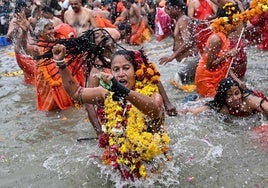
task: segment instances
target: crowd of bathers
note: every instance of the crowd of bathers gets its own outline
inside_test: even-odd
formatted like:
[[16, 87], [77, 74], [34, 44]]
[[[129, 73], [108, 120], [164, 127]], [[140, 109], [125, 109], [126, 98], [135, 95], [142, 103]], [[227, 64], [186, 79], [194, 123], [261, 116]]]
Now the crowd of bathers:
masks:
[[[142, 0], [94, 1], [87, 1], [77, 0], [61, 1], [16, 0], [6, 36], [13, 44], [17, 63], [24, 73], [24, 82], [33, 86], [36, 92], [36, 98], [37, 110], [44, 111], [66, 110], [71, 107], [83, 105], [88, 113], [88, 117], [99, 138], [99, 146], [105, 149], [103, 157], [105, 164], [110, 164], [119, 171], [124, 179], [147, 177], [145, 162], [151, 160], [155, 157], [162, 154], [167, 157], [169, 140], [165, 127], [165, 114], [172, 116], [187, 113], [198, 114], [204, 111], [211, 110], [229, 115], [243, 117], [258, 113], [268, 117], [268, 100], [261, 92], [249, 90], [243, 80], [247, 67], [246, 45], [258, 44], [258, 50], [266, 50], [268, 40], [267, 33], [268, 15], [267, 2], [263, 0], [252, 0], [248, 5], [236, 0], [191, 0], [186, 2], [181, 0], [163, 0], [158, 2]], [[134, 51], [125, 48], [129, 45], [142, 45], [144, 41], [156, 40], [160, 41], [169, 36], [173, 38], [173, 50], [169, 56], [159, 57], [159, 65], [166, 64], [174, 60], [178, 63], [178, 70], [175, 74], [175, 81], [179, 85], [191, 83], [195, 84], [197, 94], [201, 97], [213, 97], [206, 104], [197, 108], [187, 109], [177, 109], [170, 101], [160, 79], [160, 72], [155, 64], [150, 61], [142, 49]]]

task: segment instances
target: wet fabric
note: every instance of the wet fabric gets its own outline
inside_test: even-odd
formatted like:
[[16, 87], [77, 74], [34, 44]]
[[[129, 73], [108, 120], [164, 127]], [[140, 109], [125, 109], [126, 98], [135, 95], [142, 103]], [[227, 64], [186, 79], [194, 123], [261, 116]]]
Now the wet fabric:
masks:
[[213, 10], [209, 3], [205, 0], [199, 0], [200, 4], [200, 5], [194, 12], [194, 18], [201, 20], [206, 20], [208, 17], [213, 15], [213, 13], [214, 15]]
[[209, 23], [201, 22], [197, 22], [199, 23], [195, 23], [196, 38], [197, 42], [197, 46], [200, 52], [201, 53], [205, 52], [204, 51], [205, 46], [207, 41], [209, 37], [213, 32], [213, 31], [210, 27]]
[[16, 60], [19, 66], [23, 71], [24, 77], [24, 82], [27, 84], [35, 85], [35, 78], [34, 73], [36, 69], [36, 62], [32, 57], [17, 53], [15, 53]]
[[168, 14], [164, 11], [164, 7], [162, 8], [158, 7], [156, 8], [155, 23], [155, 34], [157, 38], [158, 41], [160, 41], [166, 37], [167, 36], [171, 34], [171, 30], [170, 28], [172, 21]]
[[148, 28], [146, 28], [146, 26], [144, 22], [145, 21], [141, 21], [139, 25], [137, 24], [132, 24], [131, 27], [131, 31], [130, 44], [138, 45], [142, 44], [145, 40], [148, 41], [150, 41], [151, 37], [150, 39], [150, 32]]
[[115, 28], [117, 27], [113, 25], [111, 21], [105, 18], [98, 14], [96, 14], [95, 19], [96, 19], [97, 27], [100, 28], [104, 28], [106, 27], [111, 28]]
[[[238, 51], [237, 55], [233, 58], [232, 67], [234, 68], [233, 70], [235, 74], [238, 78], [243, 78], [246, 72], [247, 68], [247, 56], [245, 48], [246, 47], [246, 43], [244, 39], [241, 39], [238, 45]], [[236, 40], [231, 40], [230, 43], [230, 49], [231, 49], [237, 46], [238, 40], [238, 39]]]
[[[196, 70], [195, 80], [197, 93], [201, 95], [203, 97], [214, 97], [216, 93], [219, 82], [226, 76], [229, 67], [231, 62], [231, 58], [229, 58], [224, 61], [216, 68], [212, 70], [208, 70], [206, 65], [207, 63], [207, 54], [203, 53]], [[224, 55], [222, 54], [230, 49], [230, 42], [226, 35], [222, 33], [214, 33], [217, 35], [221, 38], [223, 44], [219, 53], [218, 52], [218, 57], [220, 57]], [[207, 46], [209, 45], [209, 41], [206, 45]]]
[[[60, 75], [58, 72], [58, 68], [56, 67], [56, 63], [51, 59], [48, 65], [43, 65], [42, 66], [42, 61], [45, 61], [43, 60], [39, 61], [39, 65], [36, 71], [36, 79], [37, 109], [39, 110], [50, 111], [58, 109], [64, 110], [71, 106], [75, 105], [74, 104], [73, 100], [71, 99], [65, 90], [62, 84]], [[48, 63], [46, 60], [46, 64]], [[45, 73], [46, 71], [47, 75]]]
[[[258, 46], [259, 49], [264, 50], [268, 50], [268, 11], [264, 12], [263, 11], [262, 15], [257, 15], [253, 17], [250, 19], [250, 23], [255, 27], [258, 27], [259, 29], [259, 33], [257, 34], [261, 35], [261, 40]], [[257, 35], [256, 37], [258, 37]]]
[[182, 83], [183, 84], [187, 83], [191, 83], [194, 82], [195, 78], [195, 74], [197, 66], [201, 56], [199, 55], [192, 57], [187, 57], [180, 61], [178, 69], [178, 74]]

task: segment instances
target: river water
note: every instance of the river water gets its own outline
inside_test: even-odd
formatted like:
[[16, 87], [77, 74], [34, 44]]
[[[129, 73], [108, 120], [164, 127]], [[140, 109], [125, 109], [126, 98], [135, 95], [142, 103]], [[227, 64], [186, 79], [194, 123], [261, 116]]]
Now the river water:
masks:
[[[26, 187], [43, 188], [50, 186], [54, 188], [69, 187], [125, 187], [187, 187], [191, 188], [202, 187], [215, 188], [222, 187], [231, 188], [246, 187], [251, 188], [255, 187], [260, 188], [268, 187], [268, 136], [263, 140], [264, 135], [254, 134], [251, 129], [256, 126], [261, 124], [259, 115], [243, 119], [231, 119], [227, 121], [223, 118], [210, 112], [194, 116], [189, 115], [173, 117], [166, 117], [167, 130], [171, 138], [170, 153], [172, 160], [165, 163], [160, 172], [141, 182], [121, 182], [119, 176], [112, 172], [110, 168], [101, 164], [101, 151], [98, 147], [94, 131], [87, 119], [87, 115], [84, 109], [71, 108], [65, 111], [57, 112], [42, 112], [36, 111], [35, 87], [24, 84], [22, 75], [16, 76], [4, 76], [3, 72], [12, 72], [20, 70], [13, 55], [13, 46], [9, 46], [0, 48], [1, 55], [0, 60], [0, 112], [1, 123], [0, 128], [0, 188], [22, 188]], [[252, 88], [257, 88], [268, 95], [268, 52], [261, 52], [254, 46], [247, 48], [248, 58], [248, 69], [246, 75], [247, 85]], [[161, 78], [170, 100], [179, 108], [189, 105], [196, 105], [196, 103], [182, 104], [183, 98], [189, 94], [174, 88], [169, 82], [177, 68], [177, 63], [174, 61], [165, 66], [158, 65], [161, 73]], [[172, 45], [172, 38], [167, 38], [160, 42], [154, 41], [143, 45], [151, 61], [156, 62], [160, 57], [171, 53]], [[90, 141], [76, 142], [77, 137], [91, 137]]]

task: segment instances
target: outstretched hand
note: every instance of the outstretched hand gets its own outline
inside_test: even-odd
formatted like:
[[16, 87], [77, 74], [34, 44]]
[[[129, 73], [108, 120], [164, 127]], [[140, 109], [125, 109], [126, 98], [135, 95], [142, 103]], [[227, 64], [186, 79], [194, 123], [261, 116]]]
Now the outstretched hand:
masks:
[[56, 44], [53, 48], [52, 51], [54, 60], [59, 61], [64, 59], [66, 53], [66, 49], [65, 46], [60, 44]]
[[162, 64], [160, 65], [164, 64], [165, 65], [173, 60], [170, 56], [166, 56], [159, 59], [159, 64]]
[[23, 31], [28, 32], [29, 28], [30, 28], [30, 24], [26, 17], [25, 13], [24, 12], [21, 12], [14, 14], [15, 19], [14, 22], [17, 26], [21, 28]]

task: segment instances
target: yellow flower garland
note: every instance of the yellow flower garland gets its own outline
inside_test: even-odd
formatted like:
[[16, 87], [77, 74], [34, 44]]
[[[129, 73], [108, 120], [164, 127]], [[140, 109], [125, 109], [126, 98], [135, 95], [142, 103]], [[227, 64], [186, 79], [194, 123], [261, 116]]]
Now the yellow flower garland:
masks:
[[[227, 33], [234, 28], [239, 24], [243, 22], [245, 22], [252, 18], [253, 16], [262, 14], [264, 12], [268, 11], [268, 0], [252, 0], [250, 3], [250, 9], [248, 9], [243, 12], [239, 13], [234, 13], [232, 16], [232, 8], [231, 8], [227, 10], [227, 14], [231, 16], [227, 17], [221, 17], [214, 20], [213, 21], [211, 25], [212, 28], [214, 32], [220, 32]], [[230, 8], [232, 3], [228, 3], [222, 8], [225, 8], [229, 6], [230, 6]]]
[[[125, 170], [131, 174], [129, 177], [146, 177], [147, 173], [144, 163], [146, 161], [152, 160], [155, 157], [162, 154], [166, 154], [168, 146], [170, 139], [167, 134], [163, 131], [162, 133], [155, 133], [147, 132], [147, 128], [145, 124], [144, 114], [138, 110], [134, 105], [128, 104], [129, 110], [128, 115], [123, 115], [126, 108], [124, 109], [121, 101], [113, 101], [112, 96], [113, 95], [109, 95], [105, 101], [104, 106], [105, 104], [106, 124], [103, 126], [109, 136], [109, 150], [114, 150], [110, 148], [117, 148], [116, 156], [110, 153], [111, 157], [107, 157], [108, 153], [105, 149], [103, 159], [106, 164], [111, 164], [115, 167], [120, 166], [120, 171]], [[158, 92], [158, 88], [153, 77], [153, 73], [150, 75], [151, 79], [144, 78], [141, 82], [136, 80], [135, 91], [145, 95], [150, 96], [155, 93]], [[153, 70], [148, 70], [152, 72], [156, 70], [154, 66]], [[112, 157], [116, 157], [116, 160], [111, 160]], [[140, 68], [136, 73], [141, 71]]]

